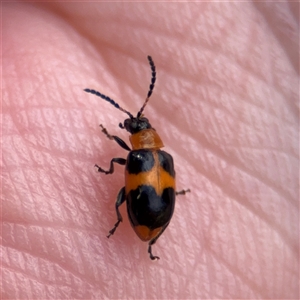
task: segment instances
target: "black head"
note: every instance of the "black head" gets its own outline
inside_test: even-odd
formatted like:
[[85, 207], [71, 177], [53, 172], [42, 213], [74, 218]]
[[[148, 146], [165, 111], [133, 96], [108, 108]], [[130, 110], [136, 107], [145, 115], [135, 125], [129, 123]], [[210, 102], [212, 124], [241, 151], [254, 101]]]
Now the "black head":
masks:
[[151, 57], [152, 56], [147, 56], [151, 68], [152, 74], [151, 81], [146, 99], [143, 105], [137, 114], [136, 118], [129, 112], [121, 107], [113, 100], [107, 96], [97, 91], [90, 89], [84, 89], [85, 92], [91, 93], [102, 98], [110, 103], [118, 109], [126, 113], [129, 117], [129, 118], [124, 121], [124, 124], [121, 123], [119, 124], [120, 128], [125, 129], [132, 134], [136, 133], [142, 130], [152, 128], [147, 118], [143, 117], [142, 113], [149, 100], [149, 99], [152, 94], [154, 87], [154, 86], [156, 79], [156, 72], [154, 63]]
[[124, 121], [124, 126], [121, 122], [119, 125], [120, 127], [125, 129], [132, 134], [136, 133], [142, 130], [152, 128], [150, 123], [148, 119], [144, 117], [140, 117], [138, 118], [129, 118]]

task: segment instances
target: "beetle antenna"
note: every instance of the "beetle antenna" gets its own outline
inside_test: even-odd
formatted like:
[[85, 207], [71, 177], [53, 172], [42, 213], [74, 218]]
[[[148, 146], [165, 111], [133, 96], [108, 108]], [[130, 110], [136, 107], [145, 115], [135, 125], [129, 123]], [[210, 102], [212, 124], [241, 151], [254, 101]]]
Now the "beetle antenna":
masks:
[[107, 96], [95, 90], [91, 89], [84, 89], [85, 92], [93, 94], [107, 101], [115, 107], [121, 111], [129, 115], [130, 118], [133, 118], [133, 116], [132, 114], [121, 107], [120, 107], [118, 103], [117, 103], [113, 100]]
[[151, 68], [152, 73], [151, 84], [149, 85], [149, 89], [146, 100], [145, 101], [143, 105], [137, 115], [137, 119], [138, 118], [141, 116], [144, 109], [148, 102], [150, 97], [152, 94], [154, 87], [156, 79], [156, 69], [153, 61], [151, 56], [149, 56], [147, 57]]

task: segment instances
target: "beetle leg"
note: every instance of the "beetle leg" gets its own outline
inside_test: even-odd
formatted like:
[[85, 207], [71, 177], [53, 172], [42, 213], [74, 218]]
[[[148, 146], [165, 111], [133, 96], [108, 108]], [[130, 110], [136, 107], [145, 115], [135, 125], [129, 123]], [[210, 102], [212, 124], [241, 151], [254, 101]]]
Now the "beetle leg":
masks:
[[126, 163], [126, 159], [122, 158], [113, 158], [110, 163], [110, 167], [108, 171], [103, 170], [103, 169], [96, 164], [95, 163], [95, 167], [99, 170], [97, 171], [100, 172], [107, 174], [112, 174], [114, 171], [114, 167], [113, 163], [117, 163], [121, 165], [125, 165]]
[[111, 140], [115, 140], [118, 144], [120, 146], [124, 149], [128, 151], [132, 151], [131, 150], [127, 144], [120, 138], [116, 136], [112, 135], [111, 136], [101, 123], [100, 126], [102, 128], [102, 132]]
[[163, 227], [163, 228], [157, 236], [151, 240], [150, 241], [148, 245], [148, 252], [150, 256], [150, 258], [151, 260], [160, 259], [160, 257], [156, 256], [155, 257], [152, 253], [152, 245], [154, 245], [159, 237], [160, 237], [169, 224], [168, 222], [168, 224]]
[[176, 195], [184, 195], [189, 192], [191, 192], [191, 190], [189, 189], [185, 190], [183, 190], [176, 192]]
[[119, 211], [119, 208], [126, 199], [125, 188], [124, 186], [119, 192], [117, 198], [115, 205], [116, 212], [117, 216], [117, 221], [112, 229], [110, 230], [108, 235], [107, 236], [108, 239], [111, 235], [113, 235], [118, 226], [119, 226], [120, 222], [122, 222], [122, 217]]

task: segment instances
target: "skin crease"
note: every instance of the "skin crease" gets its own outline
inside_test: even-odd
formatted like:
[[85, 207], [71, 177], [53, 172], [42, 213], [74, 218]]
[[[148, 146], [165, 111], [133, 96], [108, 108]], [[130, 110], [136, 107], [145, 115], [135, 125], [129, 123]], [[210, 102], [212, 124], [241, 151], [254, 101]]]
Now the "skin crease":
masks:
[[[298, 35], [299, 11], [297, 3], [119, 3], [64, 3], [47, 4], [3, 3], [2, 24], [3, 57], [2, 144], [2, 274], [1, 299], [153, 299], [268, 298], [299, 298], [298, 173]], [[150, 70], [146, 56], [151, 54], [157, 69], [157, 83], [145, 113], [159, 133], [168, 152], [175, 158], [177, 176], [177, 189], [190, 188], [193, 193], [178, 197], [172, 222], [153, 248], [153, 253], [162, 259], [154, 262], [149, 259], [146, 243], [139, 240], [129, 225], [125, 204], [121, 209], [124, 221], [110, 240], [105, 237], [116, 221], [114, 202], [119, 189], [123, 186], [123, 167], [116, 166], [114, 175], [99, 174], [92, 167], [96, 163], [107, 169], [112, 157], [126, 157], [127, 152], [102, 134], [98, 125], [103, 124], [111, 134], [116, 134], [128, 143], [128, 134], [117, 126], [127, 116], [101, 99], [83, 92], [83, 88], [92, 88], [110, 96], [131, 113], [136, 113], [144, 101], [150, 81]]]

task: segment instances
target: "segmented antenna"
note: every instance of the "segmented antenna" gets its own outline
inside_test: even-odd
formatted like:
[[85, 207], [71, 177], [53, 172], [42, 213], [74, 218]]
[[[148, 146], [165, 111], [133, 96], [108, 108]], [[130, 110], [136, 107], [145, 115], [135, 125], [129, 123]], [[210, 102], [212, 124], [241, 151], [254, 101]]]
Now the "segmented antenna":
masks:
[[149, 90], [147, 96], [143, 105], [140, 110], [137, 114], [137, 118], [139, 118], [141, 116], [144, 109], [148, 102], [150, 97], [152, 94], [154, 87], [156, 79], [156, 71], [154, 63], [151, 56], [149, 56], [147, 57], [151, 68], [152, 73], [151, 84], [149, 86]]
[[121, 107], [120, 107], [118, 103], [117, 103], [113, 100], [107, 96], [95, 90], [91, 89], [84, 89], [85, 92], [93, 94], [107, 101], [115, 107], [121, 111], [122, 111], [127, 114], [131, 118], [133, 118], [133, 116], [132, 114]]

